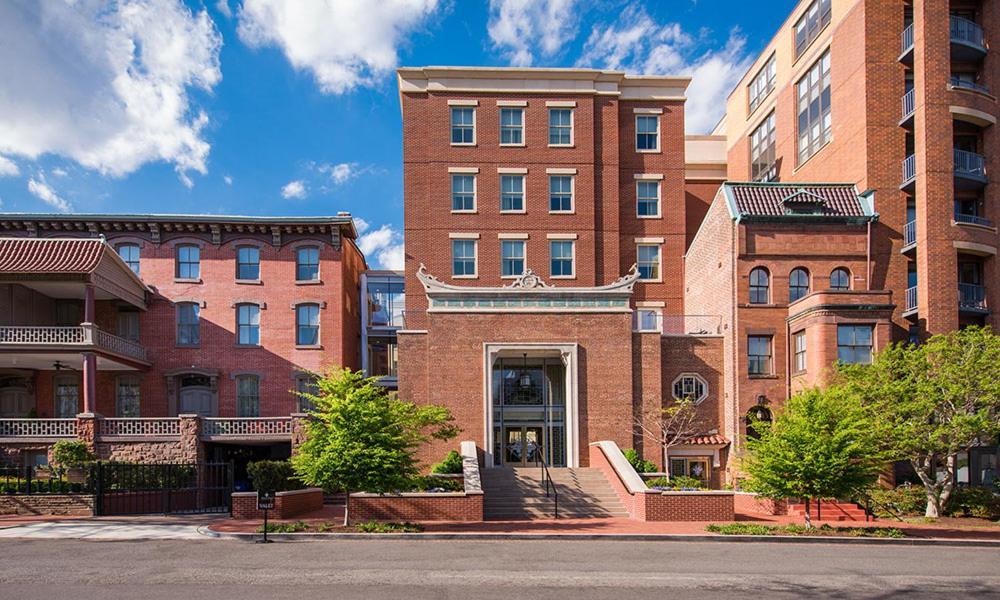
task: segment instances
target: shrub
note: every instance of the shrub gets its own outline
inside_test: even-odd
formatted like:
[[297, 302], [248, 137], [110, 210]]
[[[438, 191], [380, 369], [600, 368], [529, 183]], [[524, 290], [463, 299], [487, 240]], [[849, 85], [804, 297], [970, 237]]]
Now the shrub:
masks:
[[368, 521], [356, 525], [356, 529], [360, 532], [365, 533], [417, 533], [423, 531], [422, 525], [407, 522], [403, 523], [382, 523], [375, 521]]
[[248, 463], [247, 472], [252, 481], [255, 490], [261, 492], [277, 492], [301, 488], [300, 484], [295, 478], [291, 464], [287, 461], [262, 460]]
[[657, 472], [658, 468], [655, 463], [641, 458], [636, 450], [630, 448], [623, 451], [624, 456], [629, 463], [630, 463], [637, 473], [644, 473]]
[[727, 524], [710, 524], [705, 528], [706, 532], [728, 535], [768, 536], [777, 535], [787, 535], [791, 536], [808, 535], [886, 538], [905, 538], [903, 531], [897, 528], [865, 527], [834, 527], [827, 524], [811, 528], [796, 524], [791, 524], [780, 526], [745, 523], [729, 523]]
[[463, 474], [463, 460], [459, 452], [451, 450], [441, 462], [434, 464], [431, 468], [431, 473], [438, 474]]
[[949, 502], [947, 514], [954, 516], [961, 516], [965, 515], [992, 520], [1000, 519], [1000, 496], [995, 495], [990, 488], [976, 487], [965, 487], [954, 490]]
[[411, 490], [427, 492], [457, 492], [464, 491], [464, 484], [458, 480], [431, 476], [418, 476], [412, 480]]
[[[309, 529], [309, 525], [303, 521], [300, 520], [293, 523], [268, 523], [266, 529], [267, 533], [295, 533], [307, 531]], [[257, 528], [256, 533], [264, 533], [266, 528], [262, 525]]]
[[96, 460], [96, 456], [92, 453], [86, 443], [82, 441], [66, 440], [59, 440], [52, 446], [52, 460], [53, 464], [62, 469], [79, 467], [89, 462]]
[[646, 481], [647, 486], [651, 488], [659, 488], [671, 490], [696, 490], [707, 489], [703, 482], [698, 479], [686, 476], [675, 476], [671, 478], [660, 477]]
[[926, 493], [923, 487], [905, 484], [892, 489], [875, 488], [868, 491], [872, 504], [872, 508], [876, 515], [882, 517], [894, 517], [924, 514], [926, 507]]

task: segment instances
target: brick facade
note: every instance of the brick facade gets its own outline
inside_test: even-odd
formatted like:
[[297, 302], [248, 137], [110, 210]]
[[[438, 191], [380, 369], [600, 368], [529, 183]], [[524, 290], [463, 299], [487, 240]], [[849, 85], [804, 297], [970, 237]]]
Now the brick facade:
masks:
[[[307, 488], [305, 489], [280, 492], [275, 494], [275, 508], [268, 513], [269, 519], [287, 519], [317, 511], [323, 508], [324, 492], [318, 488]], [[231, 515], [233, 519], [242, 520], [259, 520], [264, 518], [263, 511], [257, 509], [258, 492], [237, 492], [232, 494], [232, 508]]]
[[351, 522], [384, 521], [401, 522], [414, 521], [483, 521], [483, 494], [447, 493], [437, 493], [396, 495], [352, 494], [349, 498], [349, 517]]

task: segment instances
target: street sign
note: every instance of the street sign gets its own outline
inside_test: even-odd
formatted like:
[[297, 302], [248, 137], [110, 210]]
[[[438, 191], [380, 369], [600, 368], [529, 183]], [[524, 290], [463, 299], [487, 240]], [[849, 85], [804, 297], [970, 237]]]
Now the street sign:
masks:
[[262, 492], [258, 493], [257, 502], [257, 510], [273, 510], [275, 507], [275, 496], [274, 492]]

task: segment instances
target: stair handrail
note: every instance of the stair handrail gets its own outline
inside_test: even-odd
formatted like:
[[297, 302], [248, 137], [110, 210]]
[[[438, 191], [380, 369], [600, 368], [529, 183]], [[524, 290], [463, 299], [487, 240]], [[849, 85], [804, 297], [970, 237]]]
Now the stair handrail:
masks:
[[545, 487], [546, 498], [550, 497], [549, 491], [551, 485], [552, 496], [554, 503], [554, 518], [559, 519], [558, 504], [558, 491], [549, 471], [543, 456], [543, 448], [540, 444], [535, 451], [535, 466], [541, 468], [542, 476], [542, 482]]

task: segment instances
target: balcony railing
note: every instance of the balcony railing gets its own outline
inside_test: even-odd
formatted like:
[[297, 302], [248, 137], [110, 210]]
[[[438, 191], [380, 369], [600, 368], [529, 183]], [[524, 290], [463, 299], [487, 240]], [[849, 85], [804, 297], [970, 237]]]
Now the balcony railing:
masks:
[[954, 217], [955, 223], [969, 224], [992, 228], [993, 224], [990, 219], [969, 214], [961, 213], [955, 213]]
[[903, 186], [905, 186], [914, 180], [916, 176], [916, 159], [915, 155], [910, 155], [904, 159], [902, 166], [903, 174], [902, 178]]
[[958, 283], [959, 293], [959, 308], [964, 309], [978, 311], [983, 311], [987, 310], [986, 295], [986, 287], [976, 284]]
[[15, 418], [13, 419], [0, 419], [0, 438], [45, 439], [52, 439], [75, 438], [77, 434], [76, 419], [29, 419]]
[[659, 330], [665, 335], [716, 335], [720, 333], [721, 323], [721, 317], [716, 315], [660, 315], [659, 320]]
[[962, 17], [952, 16], [950, 20], [950, 34], [952, 42], [958, 42], [979, 48], [985, 51], [986, 48], [983, 28], [978, 24]]
[[913, 286], [906, 289], [905, 294], [905, 312], [909, 312], [917, 309], [917, 287]]
[[904, 29], [902, 33], [902, 42], [901, 53], [904, 55], [912, 49], [914, 45], [914, 25], [912, 24]]
[[91, 349], [102, 350], [145, 362], [148, 360], [146, 349], [139, 344], [104, 331], [91, 324], [86, 324], [79, 326], [0, 326], [0, 348], [7, 346], [16, 348], [39, 347], [52, 350], [69, 349], [81, 351]]
[[987, 87], [978, 83], [962, 79], [958, 77], [950, 77], [950, 83], [952, 87], [974, 91], [989, 95], [991, 90]]
[[915, 113], [915, 90], [912, 89], [907, 91], [902, 98], [902, 120], [906, 120]]
[[916, 225], [915, 221], [910, 221], [904, 225], [903, 232], [904, 236], [904, 248], [912, 246], [916, 244]]
[[232, 438], [237, 439], [276, 439], [281, 440], [290, 439], [292, 430], [292, 421], [290, 417], [267, 417], [231, 418], [205, 417], [202, 424], [202, 438], [211, 440]]
[[954, 166], [955, 174], [977, 178], [985, 178], [985, 158], [981, 155], [976, 153], [958, 149], [954, 149]]
[[136, 438], [150, 438], [179, 437], [181, 433], [180, 418], [104, 418], [99, 420], [98, 432], [101, 437]]

